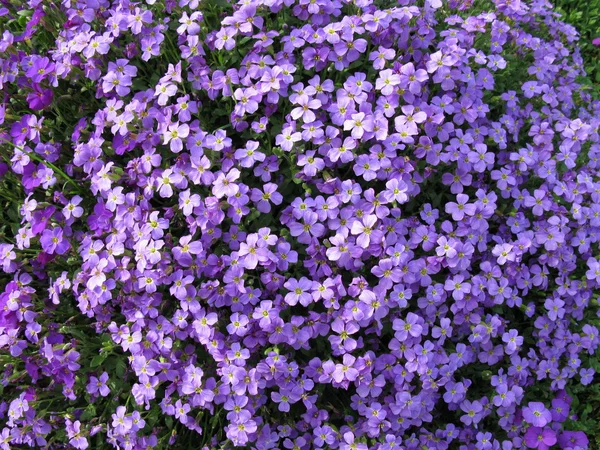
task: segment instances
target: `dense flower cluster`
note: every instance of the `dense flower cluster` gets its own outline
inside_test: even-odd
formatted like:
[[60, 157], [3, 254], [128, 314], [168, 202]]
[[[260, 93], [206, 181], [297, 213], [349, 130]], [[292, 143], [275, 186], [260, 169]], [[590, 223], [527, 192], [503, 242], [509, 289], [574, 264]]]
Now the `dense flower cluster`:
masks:
[[600, 108], [578, 82], [583, 73], [574, 29], [562, 23], [545, 0], [389, 0], [246, 0], [234, 3], [191, 0], [1, 1], [0, 82], [5, 97], [0, 105], [1, 173], [5, 193], [18, 204], [20, 225], [5, 232], [0, 254], [4, 282], [0, 300], [0, 361], [3, 365], [0, 448], [182, 448], [250, 446], [258, 450], [285, 449], [588, 449], [588, 437], [575, 427], [569, 386], [592, 383], [591, 357], [600, 343], [597, 318], [600, 255]]

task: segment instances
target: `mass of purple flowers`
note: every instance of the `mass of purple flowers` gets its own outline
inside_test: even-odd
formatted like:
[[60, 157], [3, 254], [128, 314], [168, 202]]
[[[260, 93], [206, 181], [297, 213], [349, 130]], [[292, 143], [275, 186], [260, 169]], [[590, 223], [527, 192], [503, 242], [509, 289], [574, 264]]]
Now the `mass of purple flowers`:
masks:
[[600, 290], [600, 106], [586, 91], [575, 29], [563, 23], [546, 0], [197, 0], [7, 0], [0, 2], [0, 157], [0, 193], [15, 208], [14, 226], [0, 225], [0, 448], [209, 449], [243, 447], [255, 449], [432, 450], [589, 449], [589, 436], [578, 429], [571, 387], [593, 384], [599, 343], [598, 294]]

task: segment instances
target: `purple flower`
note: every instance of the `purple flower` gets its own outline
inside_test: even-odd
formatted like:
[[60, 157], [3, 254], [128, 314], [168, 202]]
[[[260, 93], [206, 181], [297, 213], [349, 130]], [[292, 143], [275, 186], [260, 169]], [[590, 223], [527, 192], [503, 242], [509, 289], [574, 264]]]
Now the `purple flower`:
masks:
[[300, 302], [304, 306], [306, 306], [312, 302], [312, 297], [309, 292], [312, 288], [312, 282], [303, 276], [300, 280], [292, 279], [288, 280], [283, 286], [290, 292], [285, 296], [285, 302], [292, 306]]
[[292, 222], [289, 227], [291, 235], [298, 238], [298, 242], [306, 244], [306, 243], [310, 242], [311, 236], [318, 237], [322, 236], [325, 232], [325, 228], [322, 224], [318, 223], [318, 215], [310, 211], [307, 211], [304, 216], [301, 223], [297, 222]]
[[[512, 328], [509, 332], [503, 334], [502, 341], [506, 344], [505, 348], [506, 354], [510, 355], [518, 351], [518, 350], [523, 343], [524, 339], [522, 336], [519, 336], [518, 331]], [[543, 426], [542, 424], [538, 426]]]
[[260, 212], [264, 213], [268, 213], [271, 211], [271, 207], [270, 203], [277, 205], [281, 204], [283, 200], [283, 196], [277, 191], [277, 185], [273, 183], [268, 183], [264, 185], [264, 186], [262, 191], [256, 188], [253, 188], [251, 196], [251, 200], [257, 203], [257, 208]]
[[109, 376], [107, 372], [103, 372], [101, 376], [98, 378], [94, 376], [91, 376], [89, 382], [87, 386], [87, 391], [90, 395], [94, 395], [98, 394], [103, 397], [109, 396], [110, 390], [106, 383], [108, 382]]
[[579, 373], [579, 374], [581, 378], [581, 384], [585, 386], [591, 384], [593, 380], [594, 374], [595, 376], [595, 371], [593, 368], [585, 369], [582, 368]]
[[183, 140], [188, 137], [189, 133], [189, 126], [186, 124], [175, 123], [168, 126], [168, 131], [165, 131], [163, 144], [165, 145], [169, 144], [172, 152], [176, 153], [180, 152], [183, 148]]
[[54, 71], [55, 67], [54, 63], [50, 62], [49, 58], [45, 57], [36, 58], [30, 66], [26, 74], [35, 83], [40, 83], [43, 79]]
[[569, 403], [559, 398], [552, 399], [552, 407], [551, 411], [552, 415], [552, 422], [562, 422], [566, 421], [569, 415], [569, 411], [570, 407]]
[[408, 187], [404, 181], [400, 179], [392, 179], [386, 183], [387, 190], [383, 192], [389, 202], [396, 201], [401, 204], [409, 200], [407, 195]]
[[552, 421], [552, 416], [551, 412], [547, 409], [543, 403], [539, 402], [529, 402], [527, 406], [523, 410], [523, 419], [535, 427], [543, 427]]
[[69, 241], [63, 237], [63, 231], [59, 226], [49, 230], [48, 229], [44, 230], [40, 239], [40, 243], [45, 252], [50, 254], [55, 253], [61, 255], [65, 253], [69, 250], [70, 246]]
[[320, 109], [322, 103], [316, 99], [310, 99], [307, 95], [303, 95], [298, 96], [295, 102], [298, 106], [292, 110], [290, 114], [293, 119], [296, 120], [301, 118], [303, 122], [308, 123], [314, 122], [316, 120], [316, 116], [312, 110]]
[[120, 435], [124, 435], [131, 429], [132, 425], [132, 418], [126, 415], [126, 409], [123, 405], [116, 408], [116, 413], [112, 414], [112, 418], [113, 420], [112, 425], [114, 428], [116, 433]]
[[393, 329], [396, 331], [395, 336], [399, 341], [405, 341], [409, 336], [416, 337], [421, 336], [423, 330], [422, 321], [416, 314], [409, 312], [406, 317], [406, 320], [398, 319], [394, 321], [393, 325]]
[[461, 416], [460, 420], [466, 425], [477, 424], [481, 420], [483, 411], [483, 405], [478, 401], [472, 401], [464, 400], [460, 405], [461, 410], [466, 414]]
[[550, 429], [533, 426], [529, 427], [524, 437], [525, 443], [528, 448], [543, 450], [547, 450], [551, 448], [557, 441], [557, 437], [555, 431]]
[[374, 215], [369, 215], [362, 219], [361, 221], [357, 220], [353, 222], [351, 229], [351, 233], [354, 235], [358, 235], [356, 241], [359, 246], [363, 248], [367, 248], [370, 244], [372, 240], [377, 243], [381, 236], [381, 232], [375, 228], [378, 218]]
[[175, 418], [179, 420], [181, 423], [186, 424], [188, 420], [188, 418], [187, 414], [190, 410], [191, 409], [190, 405], [186, 403], [182, 403], [181, 400], [177, 400], [175, 404]]
[[558, 435], [558, 441], [559, 445], [563, 448], [571, 448], [575, 449], [580, 448], [584, 449], [588, 447], [589, 441], [584, 432], [580, 431], [564, 431]]
[[465, 294], [469, 294], [471, 291], [471, 284], [464, 281], [465, 277], [461, 275], [455, 275], [452, 279], [446, 280], [444, 287], [446, 291], [451, 292], [452, 296], [455, 300], [461, 300], [464, 298]]
[[586, 278], [589, 280], [594, 280], [598, 283], [600, 283], [600, 261], [599, 261], [592, 257], [590, 257], [587, 261], [587, 265], [589, 269], [586, 273]]
[[33, 110], [43, 110], [52, 103], [54, 96], [52, 89], [44, 89], [38, 85], [34, 85], [34, 90], [28, 94], [26, 99], [30, 108]]
[[240, 177], [240, 170], [233, 168], [226, 174], [221, 172], [217, 177], [213, 185], [212, 193], [218, 198], [225, 196], [229, 197], [235, 195], [239, 190], [239, 186], [234, 182]]
[[462, 220], [466, 216], [464, 215], [473, 216], [476, 210], [474, 204], [468, 204], [469, 198], [466, 194], [458, 194], [456, 198], [457, 198], [457, 202], [448, 202], [445, 207], [446, 213], [451, 214], [453, 220], [458, 221]]
[[374, 128], [373, 117], [362, 112], [358, 113], [352, 114], [350, 119], [346, 120], [344, 123], [344, 130], [346, 131], [351, 130], [351, 134], [352, 138], [357, 139], [361, 139], [365, 133], [373, 132]]
[[81, 422], [78, 420], [74, 422], [68, 419], [66, 421], [66, 429], [69, 442], [74, 448], [82, 450], [86, 449], [89, 445], [87, 439], [82, 435], [83, 431], [81, 428]]
[[259, 147], [259, 143], [255, 141], [248, 141], [245, 148], [237, 150], [234, 155], [240, 162], [240, 166], [248, 168], [253, 166], [257, 162], [261, 162], [265, 160], [265, 154], [257, 150]]
[[332, 375], [333, 380], [337, 383], [342, 383], [345, 381], [353, 381], [357, 378], [358, 374], [358, 370], [353, 367], [356, 360], [356, 358], [351, 355], [347, 353], [343, 357], [343, 362], [335, 365], [335, 369]]

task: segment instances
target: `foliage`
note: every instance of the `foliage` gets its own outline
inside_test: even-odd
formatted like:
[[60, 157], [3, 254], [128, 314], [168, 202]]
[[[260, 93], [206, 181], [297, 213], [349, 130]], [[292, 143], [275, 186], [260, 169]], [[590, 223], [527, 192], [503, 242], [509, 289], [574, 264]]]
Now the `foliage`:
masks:
[[580, 39], [577, 45], [580, 47], [584, 61], [585, 69], [590, 78], [594, 83], [596, 87], [600, 84], [600, 46], [596, 46], [592, 42], [595, 38], [600, 38], [600, 1], [596, 0], [555, 0], [553, 3], [565, 22], [576, 28], [580, 35]]

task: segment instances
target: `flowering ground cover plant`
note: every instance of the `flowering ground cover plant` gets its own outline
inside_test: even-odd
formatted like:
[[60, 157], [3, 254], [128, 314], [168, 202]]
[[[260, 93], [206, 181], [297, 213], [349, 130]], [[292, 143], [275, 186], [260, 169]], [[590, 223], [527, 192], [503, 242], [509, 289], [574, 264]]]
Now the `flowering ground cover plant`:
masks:
[[1, 1], [0, 81], [3, 93], [0, 115], [2, 221], [0, 319], [0, 448], [102, 448], [407, 449], [588, 449], [595, 445], [585, 433], [586, 395], [592, 391], [597, 361], [600, 211], [600, 106], [586, 91], [575, 29], [564, 24], [546, 1], [280, 0], [209, 1], [204, 0]]

